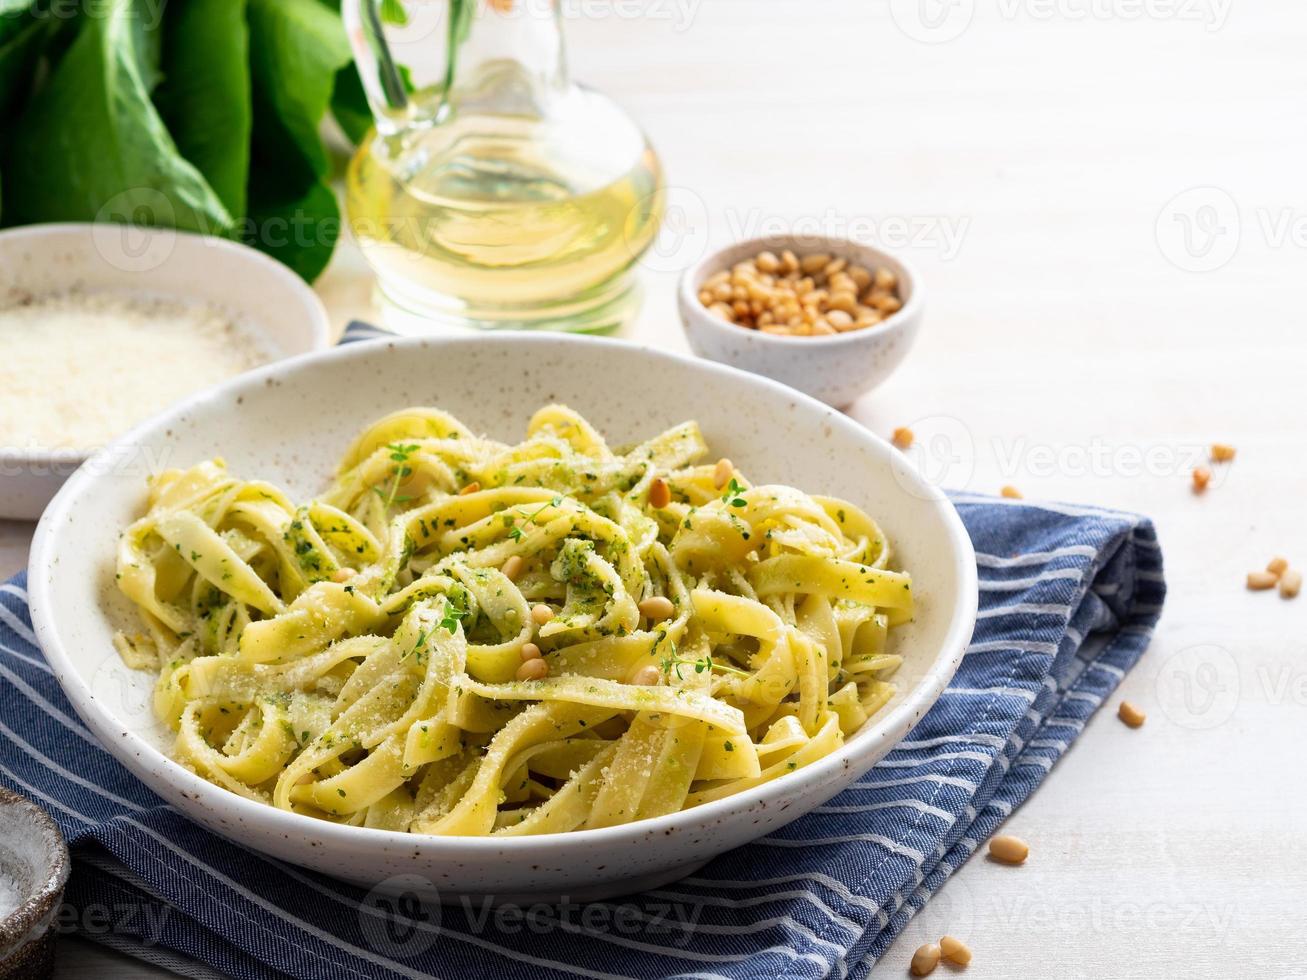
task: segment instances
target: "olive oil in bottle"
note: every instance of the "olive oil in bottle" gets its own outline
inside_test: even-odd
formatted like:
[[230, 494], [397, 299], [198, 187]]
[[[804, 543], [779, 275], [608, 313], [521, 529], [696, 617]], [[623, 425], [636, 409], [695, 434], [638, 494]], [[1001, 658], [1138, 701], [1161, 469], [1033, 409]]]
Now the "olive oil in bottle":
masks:
[[433, 322], [492, 328], [545, 328], [596, 331], [613, 329], [631, 317], [639, 305], [632, 268], [657, 234], [663, 211], [664, 185], [660, 163], [639, 128], [608, 98], [568, 82], [563, 65], [560, 22], [555, 14], [504, 13], [492, 4], [476, 13], [467, 38], [451, 43], [448, 87], [432, 96], [439, 105], [424, 111], [421, 93], [401, 93], [405, 110], [377, 112], [378, 129], [364, 141], [350, 166], [347, 182], [349, 224], [377, 278], [389, 325], [406, 332], [428, 330]]

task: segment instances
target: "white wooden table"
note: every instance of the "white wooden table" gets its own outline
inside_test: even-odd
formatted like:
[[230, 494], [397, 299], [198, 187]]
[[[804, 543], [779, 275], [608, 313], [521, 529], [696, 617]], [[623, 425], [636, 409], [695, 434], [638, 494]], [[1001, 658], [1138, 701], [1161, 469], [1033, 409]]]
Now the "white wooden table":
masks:
[[[988, 493], [1013, 483], [1029, 495], [1145, 511], [1159, 523], [1172, 589], [1158, 639], [1121, 691], [1150, 714], [1138, 732], [1103, 711], [1009, 826], [1032, 842], [1031, 861], [1016, 870], [973, 859], [916, 919], [875, 973], [901, 977], [914, 946], [951, 931], [976, 951], [969, 978], [1301, 976], [1307, 923], [1307, 792], [1300, 772], [1307, 703], [1307, 601], [1244, 592], [1243, 575], [1279, 552], [1307, 565], [1307, 430], [1302, 393], [1307, 341], [1302, 322], [1307, 134], [1307, 5], [1286, 0], [714, 0], [669, 2], [637, 0], [635, 21], [591, 2], [571, 25], [571, 58], [580, 77], [615, 94], [643, 120], [664, 156], [690, 236], [647, 269], [648, 302], [630, 337], [682, 349], [671, 285], [705, 238], [716, 244], [769, 226], [874, 230], [889, 244], [904, 244], [929, 287], [928, 321], [917, 351], [891, 381], [852, 412], [882, 434], [903, 423], [939, 436], [926, 460], [950, 484]], [[59, 977], [103, 980], [163, 974], [79, 940], [64, 942]], [[355, 252], [345, 248], [320, 286], [339, 322], [370, 309], [366, 275]], [[1236, 444], [1239, 456], [1201, 499], [1188, 491], [1188, 469], [1214, 438]], [[0, 573], [22, 565], [30, 527], [0, 524]]]

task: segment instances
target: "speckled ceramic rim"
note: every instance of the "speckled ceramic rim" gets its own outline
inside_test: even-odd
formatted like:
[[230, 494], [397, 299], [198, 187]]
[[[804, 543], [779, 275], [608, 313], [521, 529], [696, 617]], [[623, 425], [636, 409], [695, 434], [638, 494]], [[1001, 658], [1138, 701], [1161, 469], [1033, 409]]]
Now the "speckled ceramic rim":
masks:
[[[453, 860], [468, 853], [509, 858], [547, 847], [552, 859], [584, 861], [594, 847], [631, 838], [647, 839], [662, 833], [697, 831], [756, 808], [764, 808], [826, 783], [847, 767], [863, 774], [873, 763], [867, 759], [892, 730], [907, 729], [933, 705], [959, 666], [975, 623], [978, 597], [974, 549], [958, 514], [942, 492], [910, 469], [903, 478], [915, 481], [909, 491], [933, 503], [949, 537], [958, 589], [946, 637], [926, 674], [897, 706], [875, 718], [837, 751], [793, 773], [738, 794], [661, 817], [607, 828], [525, 837], [438, 837], [333, 824], [252, 801], [224, 790], [179, 765], [115, 719], [94, 696], [62, 646], [49, 585], [57, 555], [58, 530], [67, 520], [66, 511], [95, 480], [94, 467], [84, 467], [71, 477], [44, 513], [33, 540], [28, 588], [35, 632], [57, 679], [80, 717], [119, 761], [152, 788], [166, 782], [169, 795], [181, 795], [273, 833], [329, 847], [365, 846], [368, 842], [415, 851], [434, 861]], [[804, 401], [829, 417], [829, 424], [886, 449], [885, 442], [846, 416], [779, 383], [711, 361], [697, 360], [612, 339], [558, 334], [506, 333], [474, 338], [400, 338], [386, 342], [393, 351], [469, 344], [502, 346], [512, 357], [528, 357], [533, 346], [544, 348], [562, 343], [642, 352], [645, 357], [688, 366], [769, 390], [779, 398]], [[319, 363], [368, 357], [377, 342], [351, 344], [278, 362], [195, 396], [139, 426], [106, 449], [106, 453], [141, 443], [207, 403], [301, 373], [313, 372]]]
[[[252, 266], [257, 266], [281, 281], [288, 292], [293, 292], [312, 315], [311, 322], [312, 337], [309, 352], [324, 350], [330, 345], [330, 322], [324, 305], [312, 288], [286, 266], [251, 247], [215, 236], [204, 236], [167, 229], [141, 229], [138, 233], [145, 237], [153, 231], [175, 235], [176, 247], [181, 249], [203, 247], [228, 254]], [[7, 466], [42, 468], [70, 472], [92, 455], [90, 451], [41, 452], [0, 448], [0, 462]], [[0, 245], [17, 240], [29, 239], [31, 249], [40, 249], [46, 241], [72, 235], [89, 235], [96, 226], [90, 223], [48, 223], [0, 231]], [[133, 274], [124, 272], [123, 286], [140, 285], [129, 277]], [[187, 298], [178, 294], [179, 301]], [[298, 357], [305, 352], [295, 352]]]
[[22, 944], [40, 939], [45, 930], [36, 931], [44, 918], [50, 914], [62, 893], [70, 873], [70, 863], [67, 847], [56, 825], [42, 809], [25, 798], [0, 787], [0, 819], [9, 810], [21, 810], [29, 814], [42, 832], [43, 854], [31, 856], [34, 862], [43, 860], [46, 868], [45, 877], [32, 895], [12, 913], [0, 921], [0, 957], [14, 954]]
[[898, 332], [925, 304], [920, 279], [910, 264], [900, 255], [850, 239], [827, 236], [807, 236], [779, 235], [739, 241], [702, 259], [683, 273], [678, 287], [682, 310], [703, 314], [698, 319], [711, 329], [736, 340], [747, 328], [727, 322], [703, 306], [698, 297], [699, 289], [709, 277], [765, 250], [776, 252], [789, 249], [801, 256], [821, 251], [860, 255], [859, 264], [871, 267], [888, 266], [898, 274], [902, 293], [906, 293], [907, 299], [902, 308], [874, 327], [826, 336], [789, 336], [769, 334], [756, 330], [747, 330], [750, 337], [763, 344], [773, 344], [782, 347], [795, 344], [816, 345], [829, 349], [852, 344], [866, 337], [870, 330], [882, 338]]

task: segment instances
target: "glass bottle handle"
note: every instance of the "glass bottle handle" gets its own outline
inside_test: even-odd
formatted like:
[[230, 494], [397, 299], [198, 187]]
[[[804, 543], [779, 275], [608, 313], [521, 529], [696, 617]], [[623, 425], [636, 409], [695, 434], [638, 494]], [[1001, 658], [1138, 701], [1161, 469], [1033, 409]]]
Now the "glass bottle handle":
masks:
[[393, 135], [403, 130], [411, 120], [410, 97], [401, 72], [390, 51], [383, 28], [382, 10], [383, 4], [397, 0], [343, 0], [342, 15], [360, 77], [379, 131], [386, 135]]

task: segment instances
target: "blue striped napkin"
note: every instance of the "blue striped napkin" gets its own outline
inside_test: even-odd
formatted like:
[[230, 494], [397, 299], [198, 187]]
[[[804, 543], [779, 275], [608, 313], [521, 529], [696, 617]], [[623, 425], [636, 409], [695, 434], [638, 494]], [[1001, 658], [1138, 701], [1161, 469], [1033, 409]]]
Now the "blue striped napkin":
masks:
[[0, 589], [0, 783], [46, 806], [74, 849], [75, 866], [61, 925], [193, 977], [277, 978], [570, 977], [861, 977], [949, 876], [1038, 785], [1146, 648], [1165, 596], [1161, 555], [1152, 525], [1145, 518], [1092, 508], [960, 495], [953, 496], [978, 552], [981, 596], [978, 626], [962, 666], [940, 701], [888, 757], [831, 803], [757, 842], [723, 855], [681, 883], [623, 900], [557, 907], [468, 904], [432, 908], [377, 895], [280, 863], [210, 834], [171, 809], [120, 766], [75, 717], [33, 640], [22, 575]]

